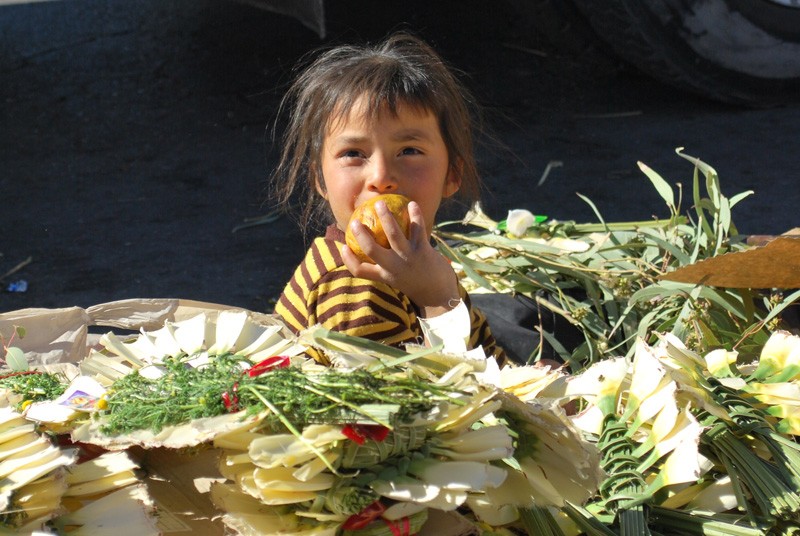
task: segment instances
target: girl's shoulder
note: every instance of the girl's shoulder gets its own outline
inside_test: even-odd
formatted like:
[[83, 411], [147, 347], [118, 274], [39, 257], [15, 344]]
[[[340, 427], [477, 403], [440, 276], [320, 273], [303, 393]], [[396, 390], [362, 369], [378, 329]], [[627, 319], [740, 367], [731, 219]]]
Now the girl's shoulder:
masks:
[[340, 247], [344, 243], [343, 238], [341, 240], [327, 232], [325, 236], [315, 238], [307, 251], [302, 264], [299, 268], [304, 269], [312, 279], [318, 280], [327, 274], [341, 268], [344, 264], [340, 251]]

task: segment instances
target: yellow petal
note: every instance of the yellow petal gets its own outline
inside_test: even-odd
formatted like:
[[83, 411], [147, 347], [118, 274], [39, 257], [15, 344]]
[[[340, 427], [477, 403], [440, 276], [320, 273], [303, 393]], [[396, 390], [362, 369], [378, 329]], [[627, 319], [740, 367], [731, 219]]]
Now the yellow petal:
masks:
[[679, 417], [680, 413], [676, 400], [673, 397], [671, 400], [667, 400], [652, 424], [650, 433], [654, 443], [658, 443], [670, 433], [675, 427]]
[[487, 426], [457, 434], [442, 434], [432, 439], [436, 449], [445, 449], [459, 455], [475, 454], [489, 452], [506, 452], [498, 458], [486, 458], [490, 459], [500, 459], [510, 456], [513, 451], [513, 439], [505, 426], [499, 425]]
[[148, 333], [152, 338], [153, 343], [157, 350], [158, 353], [155, 357], [156, 362], [166, 356], [175, 356], [180, 354], [182, 350], [180, 344], [174, 337], [174, 329], [172, 325], [168, 323], [159, 329]]
[[280, 335], [281, 326], [261, 326], [254, 323], [249, 323], [254, 328], [243, 331], [236, 343], [237, 355], [247, 356], [271, 347], [284, 340]]
[[661, 385], [642, 402], [636, 415], [636, 420], [642, 423], [650, 421], [654, 416], [658, 415], [667, 404], [675, 401], [677, 386], [674, 381], [664, 379]]
[[188, 355], [192, 355], [199, 352], [205, 348], [208, 340], [213, 334], [213, 325], [208, 319], [205, 313], [201, 313], [186, 320], [171, 323], [173, 336], [182, 351]]
[[52, 447], [47, 441], [41, 443], [37, 442], [32, 444], [25, 450], [12, 457], [5, 459], [0, 465], [0, 478], [4, 478], [16, 471], [35, 466], [54, 458], [59, 455], [59, 450]]
[[268, 488], [259, 488], [259, 497], [266, 505], [283, 505], [299, 503], [307, 501], [312, 501], [317, 498], [317, 492], [313, 491], [293, 491], [279, 490]]
[[507, 471], [503, 468], [484, 463], [469, 461], [437, 461], [433, 459], [424, 459], [411, 462], [408, 472], [426, 483], [432, 484], [446, 490], [472, 490], [479, 491], [489, 488], [499, 486], [507, 476]]
[[756, 396], [762, 403], [773, 405], [781, 405], [800, 406], [800, 385], [794, 382], [760, 383], [756, 382], [752, 382], [746, 385], [744, 390]]
[[248, 321], [248, 315], [246, 311], [238, 311], [226, 310], [219, 313], [216, 322], [215, 340], [208, 348], [209, 353], [213, 355], [229, 352], [234, 348]]
[[506, 525], [515, 522], [519, 517], [519, 512], [516, 506], [508, 504], [499, 505], [495, 504], [484, 494], [475, 494], [467, 497], [466, 504], [479, 520], [496, 527]]
[[686, 509], [705, 511], [716, 513], [720, 513], [734, 510], [739, 506], [733, 484], [729, 475], [724, 475], [713, 483], [702, 490], [687, 504]]
[[632, 413], [646, 399], [662, 385], [662, 381], [666, 374], [666, 370], [660, 361], [654, 354], [653, 349], [641, 339], [637, 339], [633, 361], [631, 378], [625, 414]]
[[139, 479], [133, 471], [124, 471], [122, 472], [113, 474], [109, 476], [73, 485], [68, 488], [64, 495], [78, 497], [92, 495], [122, 488], [131, 484], [138, 482]]
[[530, 211], [523, 209], [514, 209], [509, 211], [506, 220], [506, 226], [508, 233], [518, 236], [522, 236], [526, 233], [528, 228], [532, 226], [535, 222], [535, 216]]
[[376, 480], [369, 484], [371, 489], [379, 495], [394, 500], [421, 503], [425, 503], [436, 499], [442, 490], [442, 488], [434, 484], [406, 476], [400, 476], [389, 480]]
[[[687, 456], [687, 464], [697, 462], [699, 438], [703, 430], [703, 426], [699, 423], [689, 407], [687, 406], [679, 415], [673, 428], [668, 435], [662, 438], [656, 445], [654, 449], [659, 456], [663, 456], [666, 454], [679, 447], [683, 449], [683, 453]], [[689, 456], [688, 452], [693, 452], [693, 455]]]
[[524, 474], [531, 489], [530, 493], [535, 499], [535, 503], [541, 505], [553, 505], [559, 507], [565, 505], [565, 500], [561, 491], [548, 479], [547, 474], [542, 466], [529, 458], [520, 461], [520, 466]]
[[80, 525], [77, 529], [67, 531], [63, 533], [91, 536], [113, 536], [123, 534], [134, 534], [144, 536], [155, 536], [162, 533], [156, 527], [157, 521], [153, 504], [144, 485], [139, 485], [121, 489], [89, 503], [84, 507], [57, 520], [60, 525]]
[[497, 400], [490, 400], [494, 397], [494, 392], [485, 392], [474, 397], [466, 405], [450, 405], [444, 415], [436, 422], [435, 429], [441, 432], [455, 430], [454, 431], [467, 429], [479, 420], [496, 411], [502, 406], [501, 402]]
[[712, 375], [716, 377], [726, 377], [734, 375], [729, 365], [735, 364], [738, 358], [738, 352], [734, 351], [730, 351], [723, 349], [718, 349], [707, 353], [704, 357], [707, 368]]
[[566, 395], [573, 397], [581, 397], [597, 406], [606, 414], [612, 413], [616, 411], [618, 397], [625, 379], [628, 373], [629, 365], [625, 357], [618, 357], [597, 362], [578, 375], [568, 379], [566, 386]]
[[327, 473], [321, 473], [312, 478], [302, 481], [293, 476], [293, 469], [285, 467], [279, 467], [268, 469], [258, 467], [253, 474], [256, 485], [261, 489], [267, 488], [277, 491], [320, 491], [328, 489], [334, 484], [334, 475]]
[[466, 225], [471, 225], [493, 231], [497, 228], [497, 222], [491, 219], [482, 209], [480, 202], [475, 202], [471, 208], [467, 212], [461, 222]]
[[126, 451], [117, 451], [115, 452], [107, 452], [98, 457], [76, 465], [69, 467], [67, 473], [66, 480], [68, 484], [73, 485], [106, 477], [118, 473], [136, 470], [139, 466], [130, 457]]
[[663, 485], [667, 486], [672, 485], [696, 481], [701, 475], [701, 459], [698, 450], [698, 444], [689, 438], [686, 438], [677, 444], [667, 458], [660, 472], [663, 478]]
[[768, 377], [775, 373], [780, 371], [791, 365], [797, 365], [800, 361], [800, 337], [794, 335], [786, 331], [780, 330], [772, 333], [762, 349], [759, 360], [759, 363], [754, 375], [759, 378], [763, 379]]

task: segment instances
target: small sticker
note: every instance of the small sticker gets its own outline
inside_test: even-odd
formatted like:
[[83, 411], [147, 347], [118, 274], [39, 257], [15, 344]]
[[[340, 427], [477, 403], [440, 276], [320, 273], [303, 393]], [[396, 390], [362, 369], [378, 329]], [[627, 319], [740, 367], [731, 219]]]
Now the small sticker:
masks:
[[89, 412], [97, 410], [97, 403], [99, 398], [80, 390], [76, 390], [68, 395], [66, 399], [60, 402], [60, 404], [79, 411]]

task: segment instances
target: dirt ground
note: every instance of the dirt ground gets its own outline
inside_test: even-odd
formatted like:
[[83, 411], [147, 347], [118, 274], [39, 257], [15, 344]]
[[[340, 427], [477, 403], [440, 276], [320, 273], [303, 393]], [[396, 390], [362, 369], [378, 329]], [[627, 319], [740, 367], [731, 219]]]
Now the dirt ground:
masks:
[[[268, 311], [304, 251], [303, 237], [290, 219], [236, 229], [245, 222], [270, 212], [264, 203], [265, 183], [276, 157], [269, 129], [292, 66], [301, 55], [325, 43], [379, 38], [394, 29], [408, 28], [427, 38], [451, 64], [462, 70], [505, 148], [482, 147], [478, 155], [486, 184], [484, 209], [499, 220], [513, 207], [561, 219], [596, 221], [577, 192], [591, 198], [608, 222], [666, 216], [666, 208], [635, 163], [644, 161], [671, 182], [691, 183], [692, 166], [673, 152], [676, 146], [716, 167], [728, 196], [751, 189], [756, 192], [733, 211], [742, 234], [777, 234], [799, 224], [796, 139], [800, 139], [800, 106], [778, 109], [736, 109], [681, 93], [609, 62], [564, 55], [512, 23], [514, 16], [490, 2], [471, 0], [386, 2], [330, 1], [329, 36], [325, 41], [292, 19], [227, 0], [68, 0], [0, 6], [0, 312], [30, 307], [86, 306], [118, 299], [141, 297], [180, 297]], [[20, 279], [28, 284], [25, 293], [6, 290]], [[557, 161], [544, 182], [539, 184], [548, 163]]]

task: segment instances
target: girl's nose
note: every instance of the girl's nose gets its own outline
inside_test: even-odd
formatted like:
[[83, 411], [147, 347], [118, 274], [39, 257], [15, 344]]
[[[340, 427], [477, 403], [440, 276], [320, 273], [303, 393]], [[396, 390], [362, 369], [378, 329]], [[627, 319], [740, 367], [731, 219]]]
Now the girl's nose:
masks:
[[367, 179], [367, 190], [381, 193], [391, 192], [397, 189], [398, 185], [395, 173], [392, 167], [385, 157], [378, 155], [373, 155], [371, 161], [371, 165], [369, 169], [369, 175]]

